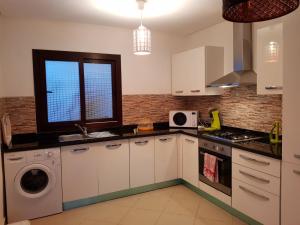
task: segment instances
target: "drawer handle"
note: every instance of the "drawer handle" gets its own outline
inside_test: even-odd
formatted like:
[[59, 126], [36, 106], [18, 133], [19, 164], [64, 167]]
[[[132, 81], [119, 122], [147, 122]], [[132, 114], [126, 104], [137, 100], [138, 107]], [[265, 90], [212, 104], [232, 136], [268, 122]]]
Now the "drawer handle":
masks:
[[150, 141], [147, 140], [145, 141], [136, 141], [135, 144], [140, 145], [144, 145], [148, 143]]
[[192, 90], [189, 92], [194, 93], [200, 93], [200, 90]]
[[293, 170], [294, 173], [298, 175], [300, 175], [300, 171], [296, 170]]
[[184, 92], [180, 90], [181, 91], [175, 91], [175, 93], [179, 94]]
[[269, 198], [263, 195], [255, 193], [254, 191], [248, 189], [243, 186], [239, 185], [239, 188], [244, 191], [257, 197], [263, 200], [268, 201], [269, 201]]
[[90, 150], [89, 149], [89, 147], [85, 147], [87, 148], [80, 148], [74, 149], [71, 151], [76, 153], [77, 152], [82, 152]]
[[192, 143], [195, 143], [195, 141], [189, 139], [185, 139], [185, 141]]
[[160, 138], [159, 140], [162, 142], [170, 141], [172, 138]]
[[297, 159], [300, 159], [300, 155], [296, 154], [293, 156]]
[[262, 178], [256, 176], [240, 170], [239, 171], [241, 174], [255, 179], [265, 183], [270, 183], [270, 180], [269, 180]]
[[122, 144], [113, 144], [109, 145], [106, 145], [106, 148], [110, 149], [114, 149], [118, 148], [122, 146]]
[[9, 158], [10, 161], [18, 161], [23, 159], [23, 157], [17, 157], [13, 158]]
[[252, 158], [242, 155], [240, 155], [240, 157], [246, 160], [251, 161], [257, 163], [259, 163], [265, 165], [270, 165], [270, 162], [262, 161]]
[[265, 89], [268, 90], [281, 90], [284, 88], [281, 86], [266, 86]]

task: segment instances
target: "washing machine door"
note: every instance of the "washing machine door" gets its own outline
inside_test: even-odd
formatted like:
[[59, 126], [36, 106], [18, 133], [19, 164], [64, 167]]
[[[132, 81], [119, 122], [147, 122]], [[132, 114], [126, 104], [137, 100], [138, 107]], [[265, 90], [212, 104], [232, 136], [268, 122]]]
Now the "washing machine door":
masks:
[[30, 165], [25, 167], [19, 171], [15, 178], [15, 187], [17, 191], [20, 195], [24, 197], [33, 199], [34, 198], [39, 198], [46, 195], [55, 185], [55, 175], [47, 166], [40, 164], [32, 164]]

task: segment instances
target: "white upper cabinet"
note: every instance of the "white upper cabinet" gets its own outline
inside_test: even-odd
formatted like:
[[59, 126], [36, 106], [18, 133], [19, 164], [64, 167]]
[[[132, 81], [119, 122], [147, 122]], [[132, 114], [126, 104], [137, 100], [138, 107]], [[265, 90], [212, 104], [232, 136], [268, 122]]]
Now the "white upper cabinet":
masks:
[[258, 78], [257, 83], [257, 94], [282, 94], [283, 84], [283, 23], [278, 24], [272, 25], [258, 29], [256, 32], [256, 52], [257, 74]]
[[159, 136], [155, 137], [155, 181], [156, 183], [177, 179], [178, 175], [177, 172], [177, 144], [176, 135], [169, 135], [165, 136]]
[[222, 47], [205, 46], [179, 53], [172, 56], [172, 95], [179, 96], [190, 96], [213, 95], [219, 95], [223, 93], [223, 90], [219, 88], [207, 88], [206, 85], [224, 75], [224, 48]]

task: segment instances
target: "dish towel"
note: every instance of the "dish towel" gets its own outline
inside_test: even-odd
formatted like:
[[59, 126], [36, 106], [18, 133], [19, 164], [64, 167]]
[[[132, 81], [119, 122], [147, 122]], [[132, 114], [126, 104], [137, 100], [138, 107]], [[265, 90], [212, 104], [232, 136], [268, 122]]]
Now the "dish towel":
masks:
[[218, 169], [217, 157], [209, 154], [207, 153], [205, 153], [204, 156], [204, 169], [203, 173], [206, 178], [207, 178], [212, 182], [217, 182], [218, 184], [219, 180]]

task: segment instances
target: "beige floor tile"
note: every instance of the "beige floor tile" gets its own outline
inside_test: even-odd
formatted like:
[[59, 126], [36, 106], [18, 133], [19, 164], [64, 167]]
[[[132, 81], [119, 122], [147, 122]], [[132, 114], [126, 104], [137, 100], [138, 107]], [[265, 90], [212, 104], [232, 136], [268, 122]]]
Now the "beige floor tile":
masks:
[[198, 217], [195, 221], [194, 225], [232, 225], [232, 223], [227, 221], [221, 221], [209, 219], [199, 218]]
[[123, 207], [115, 206], [111, 204], [99, 203], [101, 204], [96, 204], [91, 206], [85, 207], [84, 212], [84, 218], [89, 220], [96, 221], [104, 221], [113, 223], [117, 223], [128, 213], [130, 208], [128, 207]]
[[139, 199], [134, 207], [140, 209], [144, 209], [157, 211], [161, 212], [162, 211], [165, 209], [168, 202], [169, 200], [170, 202], [170, 198], [163, 196], [158, 195], [160, 194], [154, 194], [150, 195], [144, 196], [143, 197]]
[[117, 223], [112, 223], [105, 221], [98, 221], [87, 220], [83, 221], [80, 225], [117, 225]]
[[107, 204], [120, 207], [133, 207], [141, 197], [141, 195], [132, 195], [134, 196], [125, 197], [109, 201], [101, 203], [103, 204]]
[[129, 211], [129, 212], [121, 221], [119, 224], [124, 225], [154, 225], [157, 221], [161, 213], [156, 211], [140, 209], [134, 209], [134, 208]]
[[194, 217], [182, 215], [174, 214], [163, 213], [160, 217], [156, 225], [193, 225], [194, 221]]
[[178, 197], [172, 196], [171, 200], [167, 203], [165, 211], [167, 213], [181, 214], [184, 215], [195, 217], [196, 215], [199, 203], [199, 199], [197, 198], [193, 198], [187, 197], [185, 198], [181, 196], [182, 197]]
[[80, 225], [81, 222], [85, 220], [84, 216], [79, 214], [73, 210], [74, 211], [70, 212], [69, 211], [59, 214], [53, 216], [45, 217], [39, 219], [33, 220], [31, 222], [32, 225]]
[[197, 214], [197, 218], [200, 218], [209, 219], [222, 221], [230, 223], [232, 223], [232, 215], [228, 213], [224, 210], [217, 206], [206, 200], [201, 200], [199, 206]]
[[233, 217], [233, 223], [231, 224], [236, 225], [246, 225], [248, 224], [235, 217]]

